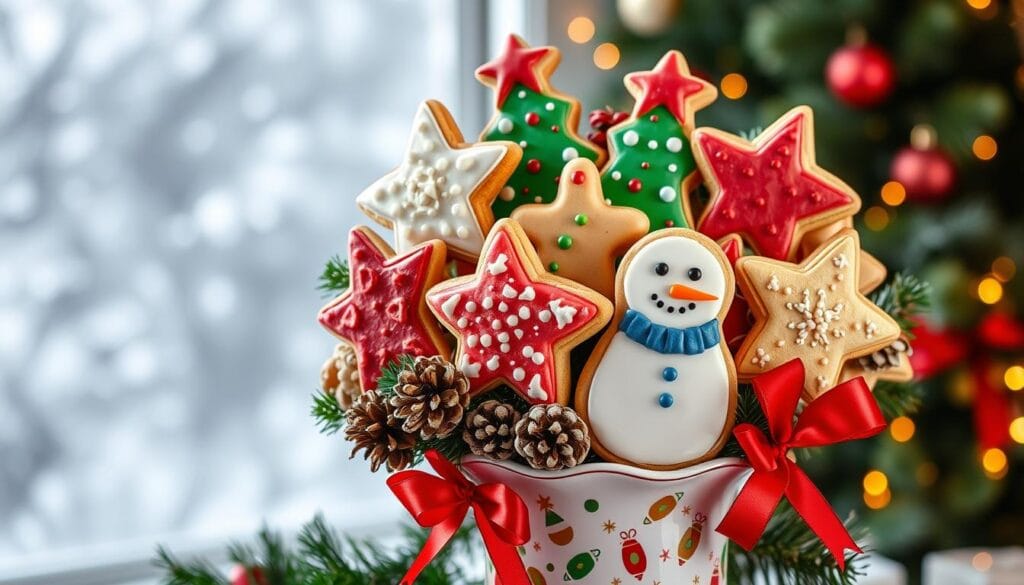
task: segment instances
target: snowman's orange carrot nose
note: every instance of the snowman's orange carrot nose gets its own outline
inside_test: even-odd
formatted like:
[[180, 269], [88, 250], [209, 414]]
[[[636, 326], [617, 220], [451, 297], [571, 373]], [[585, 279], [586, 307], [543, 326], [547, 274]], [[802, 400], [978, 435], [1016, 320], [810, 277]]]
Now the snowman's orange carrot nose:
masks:
[[682, 284], [674, 284], [669, 287], [669, 296], [675, 299], [683, 300], [706, 301], [717, 300], [718, 297]]

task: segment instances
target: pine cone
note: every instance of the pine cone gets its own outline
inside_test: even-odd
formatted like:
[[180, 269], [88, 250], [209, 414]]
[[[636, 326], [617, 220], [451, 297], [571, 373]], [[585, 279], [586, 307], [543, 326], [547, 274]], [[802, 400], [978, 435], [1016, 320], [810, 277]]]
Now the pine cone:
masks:
[[496, 400], [489, 400], [484, 402], [467, 415], [463, 435], [463, 439], [474, 454], [486, 457], [493, 460], [507, 460], [514, 454], [515, 426], [522, 416], [513, 406]]
[[402, 423], [396, 416], [388, 401], [376, 391], [369, 391], [362, 394], [346, 412], [346, 420], [345, 435], [346, 439], [355, 443], [350, 458], [354, 457], [359, 450], [365, 451], [364, 458], [370, 461], [371, 471], [375, 472], [384, 464], [388, 471], [396, 471], [406, 468], [412, 463], [416, 442], [416, 435], [405, 432], [401, 427]]
[[571, 408], [557, 404], [534, 405], [515, 426], [515, 449], [533, 468], [545, 470], [555, 470], [575, 466], [583, 462], [590, 450], [590, 439], [587, 425]]
[[889, 369], [900, 366], [901, 354], [912, 355], [912, 350], [908, 342], [905, 339], [901, 338], [894, 341], [889, 345], [866, 356], [858, 358], [858, 363], [864, 371], [876, 371]]
[[323, 365], [321, 371], [321, 379], [323, 392], [335, 397], [342, 409], [348, 410], [362, 393], [356, 355], [354, 349], [350, 344], [343, 342], [337, 344], [332, 355]]
[[461, 422], [469, 402], [469, 382], [465, 375], [451, 363], [439, 356], [417, 357], [411, 368], [404, 370], [399, 374], [390, 403], [395, 409], [396, 416], [402, 420], [403, 429], [410, 433], [418, 433], [422, 439], [443, 438], [454, 432]]

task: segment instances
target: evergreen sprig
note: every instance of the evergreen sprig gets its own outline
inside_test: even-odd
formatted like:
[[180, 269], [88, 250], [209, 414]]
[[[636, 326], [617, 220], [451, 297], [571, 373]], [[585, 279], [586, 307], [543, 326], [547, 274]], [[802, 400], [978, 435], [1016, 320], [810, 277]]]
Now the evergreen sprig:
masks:
[[931, 286], [926, 282], [909, 273], [897, 273], [891, 281], [871, 295], [871, 301], [888, 314], [898, 323], [905, 334], [909, 334], [915, 323], [913, 318], [929, 308], [931, 304]]
[[910, 415], [916, 413], [922, 402], [924, 394], [924, 388], [920, 383], [910, 382], [903, 383], [887, 381], [878, 381], [873, 391], [874, 396], [883, 414], [890, 420], [896, 417]]
[[227, 585], [227, 581], [210, 562], [201, 559], [188, 561], [183, 561], [176, 557], [165, 548], [161, 546], [157, 550], [154, 564], [166, 573], [161, 581], [162, 585]]
[[[751, 385], [745, 384], [739, 386], [737, 393], [737, 401], [735, 421], [735, 425], [746, 423], [754, 425], [767, 435], [769, 434], [768, 421], [754, 393]], [[725, 457], [736, 457], [745, 458], [745, 454], [734, 437], [731, 436], [719, 455]]]
[[[777, 583], [781, 585], [852, 585], [864, 572], [867, 556], [863, 554], [846, 553], [846, 570], [841, 570], [826, 547], [785, 499], [780, 505], [754, 550], [747, 551], [736, 545], [731, 545], [728, 550], [728, 578], [730, 584]], [[844, 524], [854, 537], [863, 536], [863, 530], [856, 526], [852, 516]]]
[[311, 414], [319, 431], [323, 434], [328, 435], [333, 435], [339, 431], [344, 427], [346, 418], [345, 411], [338, 402], [335, 397], [320, 391], [313, 392], [313, 404], [311, 408]]
[[328, 260], [319, 278], [319, 284], [317, 288], [322, 292], [325, 297], [340, 294], [346, 291], [350, 285], [350, 274], [348, 260], [342, 259], [339, 255], [335, 255]]

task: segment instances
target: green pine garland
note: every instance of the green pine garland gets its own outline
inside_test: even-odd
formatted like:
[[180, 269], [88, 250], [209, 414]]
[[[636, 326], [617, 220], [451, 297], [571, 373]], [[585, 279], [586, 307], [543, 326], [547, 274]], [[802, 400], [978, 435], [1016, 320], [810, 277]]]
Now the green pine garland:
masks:
[[321, 291], [324, 296], [333, 296], [338, 295], [344, 292], [349, 288], [350, 282], [350, 273], [347, 259], [342, 259], [340, 255], [335, 255], [328, 260], [319, 278], [319, 284], [317, 288]]

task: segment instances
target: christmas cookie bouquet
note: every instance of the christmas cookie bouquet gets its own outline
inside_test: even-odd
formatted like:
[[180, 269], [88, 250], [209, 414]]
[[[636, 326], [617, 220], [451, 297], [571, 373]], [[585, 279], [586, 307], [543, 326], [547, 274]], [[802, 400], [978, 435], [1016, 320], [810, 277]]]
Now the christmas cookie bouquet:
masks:
[[324, 288], [336, 294], [317, 318], [340, 342], [322, 369], [323, 390], [313, 410], [327, 432], [340, 432], [373, 469], [390, 471], [387, 484], [431, 536], [405, 578], [411, 583], [458, 529], [471, 507], [488, 553], [491, 583], [723, 583], [729, 569], [747, 576], [768, 565], [793, 574], [806, 563], [824, 580], [852, 581], [857, 569], [847, 565], [862, 549], [800, 466], [800, 450], [875, 435], [887, 424], [872, 389], [878, 382], [910, 380], [908, 326], [915, 305], [877, 260], [862, 250], [852, 221], [861, 204], [856, 192], [815, 163], [813, 112], [798, 106], [752, 138], [695, 125], [695, 113], [715, 100], [715, 87], [691, 73], [682, 54], [672, 50], [649, 71], [630, 73], [624, 83], [636, 102], [631, 112], [596, 111], [589, 117], [594, 130], [586, 139], [578, 135], [579, 103], [550, 86], [559, 51], [510, 36], [501, 56], [477, 69], [477, 77], [494, 91], [495, 114], [475, 142], [467, 142], [442, 103], [427, 100], [414, 115], [411, 135], [398, 167], [359, 193], [355, 203], [378, 227], [358, 226], [349, 233], [347, 258], [331, 260], [323, 276]]

